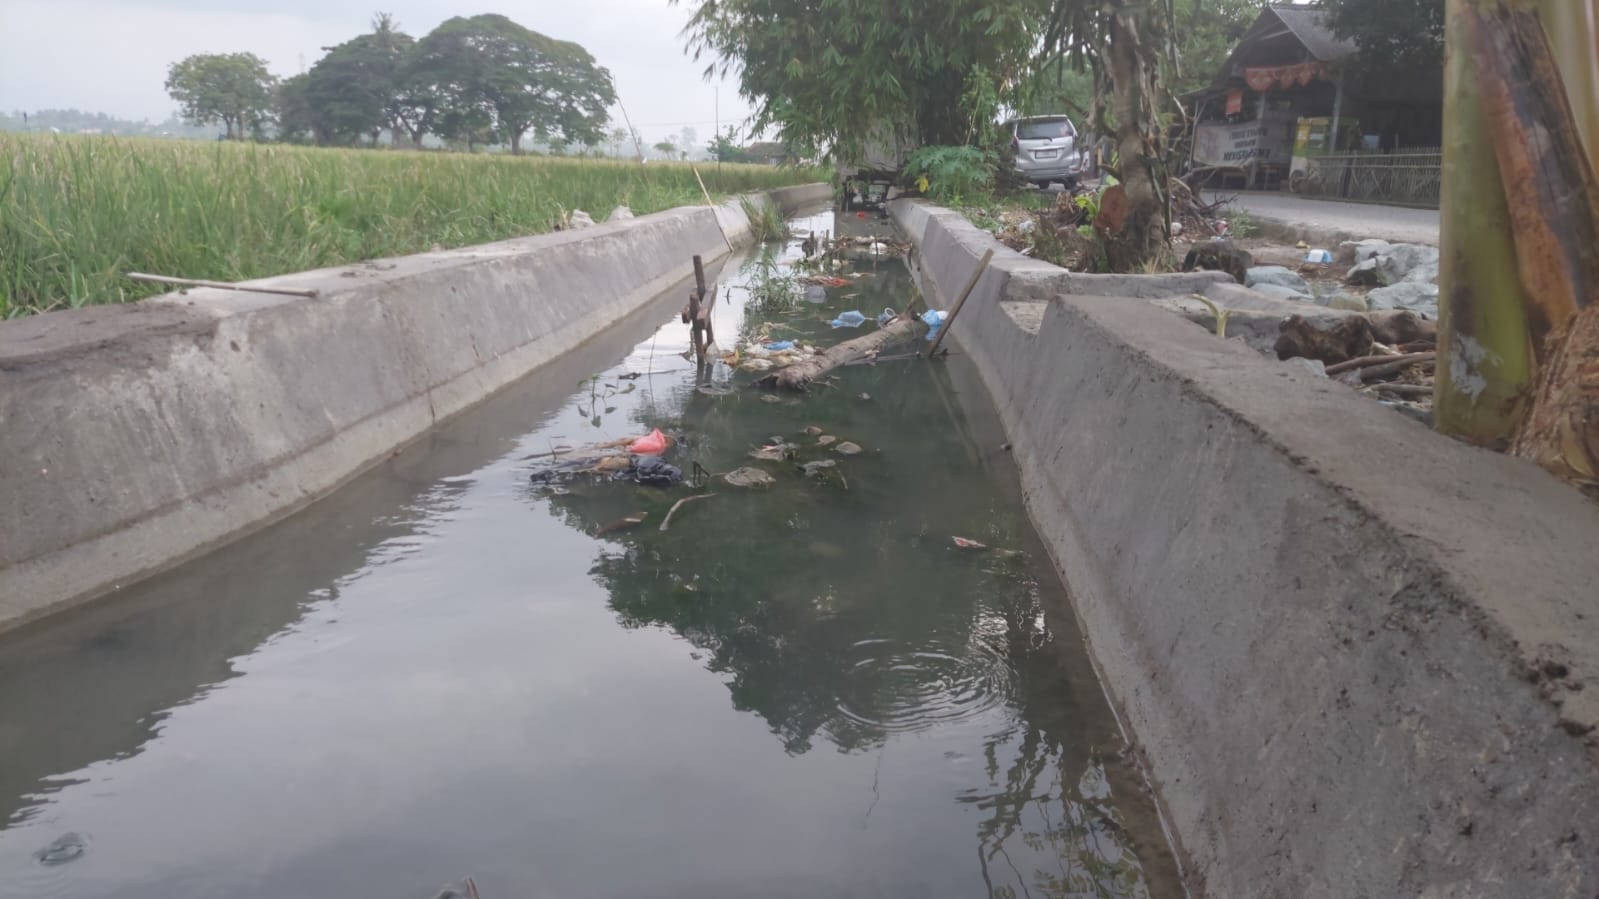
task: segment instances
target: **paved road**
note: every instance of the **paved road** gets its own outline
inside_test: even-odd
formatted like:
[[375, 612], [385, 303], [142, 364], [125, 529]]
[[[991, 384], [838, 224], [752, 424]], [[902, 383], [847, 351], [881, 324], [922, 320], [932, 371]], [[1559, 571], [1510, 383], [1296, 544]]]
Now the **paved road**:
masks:
[[1344, 234], [1346, 239], [1378, 238], [1398, 242], [1409, 242], [1437, 245], [1439, 241], [1439, 212], [1434, 210], [1317, 200], [1279, 192], [1248, 192], [1239, 194], [1234, 204], [1248, 210], [1256, 219], [1273, 221], [1307, 233], [1307, 239], [1318, 232], [1324, 235]]

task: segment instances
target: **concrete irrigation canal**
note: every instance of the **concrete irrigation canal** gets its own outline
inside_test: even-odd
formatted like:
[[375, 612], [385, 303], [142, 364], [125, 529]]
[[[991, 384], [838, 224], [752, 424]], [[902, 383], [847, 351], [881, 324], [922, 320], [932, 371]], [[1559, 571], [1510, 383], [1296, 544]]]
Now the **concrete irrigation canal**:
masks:
[[[861, 217], [821, 211], [825, 187], [763, 197], [791, 215], [792, 238], [753, 247], [743, 208], [685, 209], [575, 232], [271, 280], [316, 299], [198, 291], [126, 307], [38, 317], [0, 329], [0, 629], [0, 897], [787, 897], [1574, 896], [1599, 894], [1599, 684], [1590, 683], [1599, 622], [1586, 614], [1599, 512], [1533, 467], [1455, 444], [1394, 413], [1208, 334], [1159, 304], [1196, 293], [1242, 301], [1214, 276], [1075, 276], [1001, 248], [954, 213], [907, 201]], [[971, 288], [938, 359], [922, 334], [790, 391], [755, 388], [774, 368], [954, 302]], [[697, 366], [685, 305], [693, 255], [705, 258], [717, 347]], [[816, 263], [814, 234], [853, 237], [854, 249]]]

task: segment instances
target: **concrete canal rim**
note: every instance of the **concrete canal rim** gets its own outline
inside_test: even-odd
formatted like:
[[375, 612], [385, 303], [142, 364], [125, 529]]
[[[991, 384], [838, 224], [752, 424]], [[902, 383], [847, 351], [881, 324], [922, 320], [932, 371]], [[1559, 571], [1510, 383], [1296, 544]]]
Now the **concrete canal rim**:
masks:
[[1222, 340], [1144, 300], [1225, 289], [1199, 276], [1078, 276], [1010, 251], [952, 211], [900, 200], [892, 215], [912, 240], [922, 293], [933, 303], [949, 303], [987, 248], [997, 253], [951, 335], [976, 363], [1010, 434], [1033, 520], [1070, 591], [1104, 683], [1154, 778], [1196, 896], [1353, 896], [1588, 897], [1599, 894], [1599, 709], [1599, 509], [1528, 462], [1464, 446], [1336, 385]]
[[[302, 508], [435, 426], [579, 345], [690, 275], [693, 254], [715, 261], [750, 239], [749, 223], [737, 199], [714, 207], [686, 207], [587, 229], [263, 279], [259, 285], [318, 289], [322, 297], [306, 299], [201, 289], [131, 304], [52, 313], [0, 324], [0, 514], [0, 632], [105, 594], [223, 544]], [[774, 202], [788, 214], [830, 201], [830, 185], [811, 184], [754, 195], [756, 208]]]

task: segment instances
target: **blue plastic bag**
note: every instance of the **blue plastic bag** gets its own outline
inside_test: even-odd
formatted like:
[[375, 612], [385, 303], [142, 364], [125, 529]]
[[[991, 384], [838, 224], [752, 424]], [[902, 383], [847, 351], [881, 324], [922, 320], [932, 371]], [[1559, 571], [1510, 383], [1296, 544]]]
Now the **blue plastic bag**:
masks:
[[773, 352], [788, 350], [794, 348], [795, 344], [793, 340], [783, 340], [770, 343], [764, 345], [764, 349]]
[[929, 310], [921, 317], [923, 322], [929, 325], [929, 331], [926, 337], [927, 341], [931, 342], [935, 338], [946, 319], [947, 315], [943, 310]]
[[861, 326], [866, 320], [865, 316], [860, 311], [852, 311], [843, 312], [829, 324], [834, 328], [856, 328]]

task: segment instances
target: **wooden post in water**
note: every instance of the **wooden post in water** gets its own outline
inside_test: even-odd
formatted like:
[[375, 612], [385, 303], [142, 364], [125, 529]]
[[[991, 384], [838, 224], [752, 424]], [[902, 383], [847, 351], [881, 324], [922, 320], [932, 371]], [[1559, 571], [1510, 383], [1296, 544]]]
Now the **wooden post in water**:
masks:
[[712, 327], [712, 313], [714, 309], [714, 296], [708, 290], [702, 257], [696, 254], [692, 259], [696, 286], [690, 297], [689, 318], [691, 326], [691, 334], [698, 361], [703, 364], [710, 345], [715, 339]]

